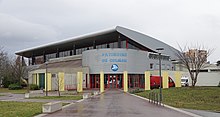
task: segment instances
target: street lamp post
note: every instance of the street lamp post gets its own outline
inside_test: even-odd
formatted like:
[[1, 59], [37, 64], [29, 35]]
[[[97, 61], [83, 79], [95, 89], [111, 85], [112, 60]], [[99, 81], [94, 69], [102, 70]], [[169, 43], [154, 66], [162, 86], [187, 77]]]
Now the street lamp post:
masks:
[[47, 81], [47, 67], [48, 63], [46, 61], [45, 63], [46, 67], [45, 65], [46, 69], [46, 75], [45, 73], [46, 77], [45, 76], [46, 84], [46, 89], [45, 87], [46, 91], [46, 96], [48, 96], [48, 93], [47, 84], [48, 86]]
[[160, 99], [160, 105], [162, 101], [162, 82], [161, 69], [161, 53], [159, 52], [160, 50], [164, 50], [164, 48], [158, 48], [155, 50], [158, 50], [159, 57], [159, 69], [160, 83], [160, 89], [159, 87], [160, 93], [159, 91]]

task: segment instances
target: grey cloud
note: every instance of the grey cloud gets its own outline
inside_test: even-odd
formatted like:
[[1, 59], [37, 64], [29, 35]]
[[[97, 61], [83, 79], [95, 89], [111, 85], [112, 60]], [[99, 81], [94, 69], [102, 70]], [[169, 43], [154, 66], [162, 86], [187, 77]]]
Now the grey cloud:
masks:
[[[74, 0], [46, 0], [37, 0], [33, 1], [27, 0], [2, 0], [0, 3], [0, 25], [5, 27], [0, 29], [1, 45], [3, 37], [8, 40], [5, 46], [16, 45], [15, 47], [11, 46], [10, 49], [17, 50], [36, 45], [79, 35], [113, 27], [119, 25], [138, 31], [156, 38], [166, 43], [178, 48], [178, 44], [195, 43], [199, 42], [210, 47], [216, 47], [216, 50], [213, 55], [209, 59], [214, 62], [220, 59], [220, 56], [216, 54], [220, 49], [217, 44], [220, 43], [219, 39], [220, 35], [219, 31], [220, 13], [219, 5], [220, 1], [216, 0], [212, 0], [208, 1], [204, 0], [165, 0], [120, 0]], [[18, 40], [22, 40], [24, 44], [21, 46]], [[2, 19], [2, 15], [6, 15], [4, 22]], [[8, 23], [10, 22], [17, 22], [15, 23]]]
[[24, 21], [12, 16], [4, 14], [0, 14], [0, 27], [1, 25], [0, 32], [0, 45], [5, 47], [9, 52], [13, 52], [20, 49], [30, 47], [35, 45], [44, 43], [52, 41], [57, 39], [59, 33], [58, 33], [53, 29], [49, 27], [44, 25], [36, 24], [30, 22]]

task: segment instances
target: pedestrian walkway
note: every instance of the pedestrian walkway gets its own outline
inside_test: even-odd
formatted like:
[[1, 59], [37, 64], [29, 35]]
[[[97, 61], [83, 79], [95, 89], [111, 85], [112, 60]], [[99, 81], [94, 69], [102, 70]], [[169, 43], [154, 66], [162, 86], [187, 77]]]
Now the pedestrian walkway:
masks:
[[47, 115], [47, 117], [68, 117], [72, 116], [77, 117], [148, 117], [146, 116], [153, 117], [190, 117], [190, 116], [170, 109], [165, 107], [163, 107], [149, 103], [148, 101], [135, 97], [123, 92], [116, 89], [112, 90], [109, 90], [99, 96], [94, 97], [83, 101], [79, 103], [73, 104], [60, 111], [50, 114]]
[[53, 102], [60, 101], [64, 103], [74, 103], [78, 100], [61, 100], [47, 99], [25, 99], [24, 94], [19, 94], [5, 93], [0, 93], [1, 94], [5, 96], [0, 96], [0, 101], [9, 101], [24, 102], [46, 102], [44, 103], [49, 102]]

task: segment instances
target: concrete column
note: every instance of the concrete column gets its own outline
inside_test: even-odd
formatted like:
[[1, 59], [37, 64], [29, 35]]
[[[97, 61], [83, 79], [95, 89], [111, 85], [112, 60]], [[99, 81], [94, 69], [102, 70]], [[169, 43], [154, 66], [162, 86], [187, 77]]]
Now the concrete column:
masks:
[[121, 48], [121, 42], [120, 33], [118, 36], [118, 48]]
[[46, 52], [44, 50], [43, 55], [43, 60], [45, 64], [46, 61]]
[[94, 39], [93, 44], [93, 49], [96, 49], [96, 41]]
[[39, 75], [40, 74], [36, 73], [36, 82], [39, 87]]
[[73, 55], [76, 55], [76, 47], [74, 43], [73, 48]]
[[128, 75], [127, 71], [124, 71], [123, 76], [124, 80], [123, 78], [124, 84], [124, 92], [127, 92], [128, 90]]
[[181, 73], [178, 71], [176, 71], [175, 74], [175, 86], [177, 87], [181, 87]]
[[150, 90], [150, 72], [149, 71], [145, 71], [145, 90]]
[[100, 73], [100, 93], [103, 93], [104, 91], [104, 72], [102, 70]]
[[60, 91], [64, 91], [64, 72], [59, 72], [58, 75], [59, 81], [58, 85], [59, 83], [59, 89]]
[[68, 51], [70, 52], [70, 56], [74, 55], [73, 54], [73, 51], [72, 53], [73, 50], [72, 50]]
[[59, 48], [57, 48], [56, 54], [56, 58], [59, 58]]
[[169, 83], [168, 76], [169, 78], [168, 73], [167, 71], [163, 71], [162, 74], [163, 81], [162, 79], [163, 83], [162, 81], [163, 85], [162, 88], [169, 88]]
[[82, 92], [83, 90], [83, 85], [82, 87], [83, 83], [83, 73], [81, 72], [77, 72], [77, 92]]
[[32, 65], [35, 65], [35, 57], [33, 53], [32, 56]]

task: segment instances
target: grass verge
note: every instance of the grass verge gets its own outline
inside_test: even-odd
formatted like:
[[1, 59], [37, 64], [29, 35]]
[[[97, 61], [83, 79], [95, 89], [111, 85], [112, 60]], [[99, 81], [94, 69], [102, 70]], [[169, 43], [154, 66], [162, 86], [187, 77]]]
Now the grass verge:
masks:
[[[179, 108], [184, 108], [200, 110], [208, 110], [218, 112], [220, 112], [220, 87], [183, 87], [179, 88], [174, 88], [164, 89], [162, 90], [163, 98], [163, 103], [165, 104]], [[155, 90], [140, 92], [134, 94], [144, 97], [149, 98], [149, 93], [152, 91], [158, 92], [159, 94], [159, 89], [153, 89]]]
[[25, 94], [27, 91], [27, 89], [23, 89], [15, 90], [10, 90], [7, 88], [0, 88], [0, 93], [7, 93], [20, 94]]
[[51, 96], [37, 97], [32, 97], [28, 99], [45, 99], [58, 100], [79, 100], [83, 98], [81, 95], [75, 95], [73, 96]]
[[37, 115], [41, 113], [42, 113], [42, 104], [44, 103], [34, 102], [10, 102], [0, 101], [0, 117], [31, 117], [35, 115]]

